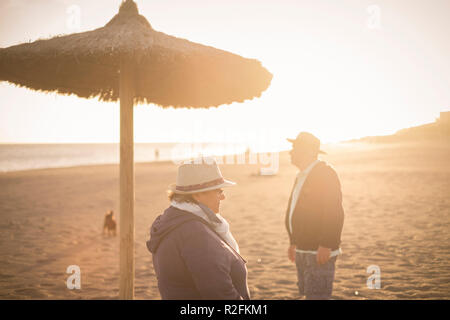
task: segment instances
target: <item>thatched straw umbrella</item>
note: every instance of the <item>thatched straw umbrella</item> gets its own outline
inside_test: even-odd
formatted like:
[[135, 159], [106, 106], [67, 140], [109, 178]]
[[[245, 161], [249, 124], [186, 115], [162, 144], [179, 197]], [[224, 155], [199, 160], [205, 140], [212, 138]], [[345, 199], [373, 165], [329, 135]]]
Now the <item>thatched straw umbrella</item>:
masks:
[[140, 102], [157, 104], [163, 107], [185, 107], [202, 108], [239, 102], [259, 96], [270, 84], [272, 76], [257, 60], [244, 58], [228, 52], [188, 41], [155, 31], [145, 17], [139, 15], [136, 4], [131, 0], [125, 0], [121, 5], [117, 15], [103, 27], [90, 31], [22, 44], [0, 49], [0, 81], [6, 81], [38, 91], [71, 94], [84, 98], [98, 97], [101, 101], [120, 101], [120, 299], [130, 299], [134, 298], [134, 198], [133, 105]]

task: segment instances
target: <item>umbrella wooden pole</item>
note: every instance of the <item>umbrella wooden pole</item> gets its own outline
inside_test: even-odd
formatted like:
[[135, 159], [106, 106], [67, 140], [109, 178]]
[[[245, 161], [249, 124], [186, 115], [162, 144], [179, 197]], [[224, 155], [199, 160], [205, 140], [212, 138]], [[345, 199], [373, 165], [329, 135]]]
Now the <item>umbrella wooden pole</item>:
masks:
[[134, 185], [134, 148], [133, 125], [133, 100], [134, 94], [133, 71], [131, 65], [125, 59], [121, 61], [120, 74], [120, 278], [119, 299], [134, 299], [134, 278], [135, 274], [134, 251], [135, 228], [134, 225], [134, 204], [135, 200]]

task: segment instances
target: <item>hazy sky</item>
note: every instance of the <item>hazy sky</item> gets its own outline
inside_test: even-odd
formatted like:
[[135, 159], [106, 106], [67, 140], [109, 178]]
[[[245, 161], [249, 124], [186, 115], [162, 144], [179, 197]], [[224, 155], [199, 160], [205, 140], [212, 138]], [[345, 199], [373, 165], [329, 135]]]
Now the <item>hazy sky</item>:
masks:
[[[147, 18], [155, 30], [257, 59], [274, 75], [271, 86], [261, 97], [241, 104], [232, 104], [209, 110], [164, 110], [153, 105], [140, 105], [135, 108], [135, 142], [182, 141], [248, 141], [277, 144], [303, 130], [311, 131], [324, 141], [328, 142], [371, 135], [390, 134], [402, 128], [433, 121], [441, 111], [450, 110], [450, 0], [389, 0], [383, 1], [347, 0], [311, 0], [307, 1], [267, 0], [138, 0], [139, 12]], [[106, 103], [69, 96], [38, 93], [3, 82], [0, 85], [0, 142], [119, 142], [119, 103]], [[117, 13], [121, 0], [0, 0], [0, 48], [51, 36], [91, 30], [103, 26]], [[80, 11], [80, 19], [76, 18], [77, 7]]]

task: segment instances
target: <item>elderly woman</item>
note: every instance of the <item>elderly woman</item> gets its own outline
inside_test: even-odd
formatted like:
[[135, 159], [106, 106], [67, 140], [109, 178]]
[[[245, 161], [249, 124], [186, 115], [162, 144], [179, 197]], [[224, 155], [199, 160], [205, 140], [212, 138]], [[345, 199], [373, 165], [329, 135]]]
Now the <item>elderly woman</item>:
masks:
[[215, 161], [211, 157], [192, 161], [179, 166], [176, 185], [172, 185], [169, 195], [170, 207], [165, 210], [163, 214], [157, 217], [150, 230], [150, 239], [147, 243], [147, 247], [152, 254], [154, 268], [157, 276], [159, 289], [162, 299], [190, 300], [199, 299], [249, 299], [246, 262], [239, 254], [239, 248], [229, 229], [229, 224], [219, 213], [220, 201], [226, 199], [222, 188], [234, 185], [235, 183], [224, 179]]

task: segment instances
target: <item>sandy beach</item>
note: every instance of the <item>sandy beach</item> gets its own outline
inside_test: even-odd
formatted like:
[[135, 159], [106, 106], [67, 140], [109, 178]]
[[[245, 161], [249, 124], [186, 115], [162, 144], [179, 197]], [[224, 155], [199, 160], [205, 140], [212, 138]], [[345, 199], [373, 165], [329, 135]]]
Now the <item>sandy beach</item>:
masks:
[[[337, 260], [333, 299], [450, 299], [450, 143], [439, 144], [343, 145], [326, 146], [327, 155], [321, 158], [334, 166], [341, 180], [344, 201], [345, 217], [341, 246], [343, 253]], [[101, 235], [104, 213], [110, 209], [114, 210], [119, 221], [119, 165], [100, 165], [0, 173], [0, 299], [117, 299], [119, 284], [119, 238]], [[238, 186], [226, 190], [226, 200], [222, 203], [221, 214], [229, 220], [233, 234], [240, 246], [243, 257], [247, 259], [248, 281], [252, 299], [298, 299], [295, 265], [288, 261], [286, 254], [288, 240], [284, 225], [284, 216], [290, 191], [297, 169], [290, 164], [288, 153], [281, 153], [279, 172], [273, 176], [259, 176], [257, 164], [226, 164], [220, 166], [224, 176], [237, 182]], [[151, 223], [168, 205], [165, 189], [175, 181], [177, 166], [170, 162], [135, 164], [136, 188], [135, 215], [136, 227], [135, 264], [135, 299], [160, 299], [150, 254], [145, 245]], [[81, 270], [81, 290], [70, 290], [66, 288], [67, 268], [71, 265], [78, 265]], [[366, 271], [373, 264], [381, 269], [381, 289], [369, 289], [365, 283], [370, 275]]]

